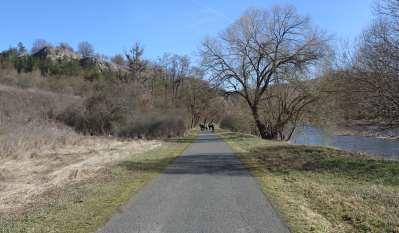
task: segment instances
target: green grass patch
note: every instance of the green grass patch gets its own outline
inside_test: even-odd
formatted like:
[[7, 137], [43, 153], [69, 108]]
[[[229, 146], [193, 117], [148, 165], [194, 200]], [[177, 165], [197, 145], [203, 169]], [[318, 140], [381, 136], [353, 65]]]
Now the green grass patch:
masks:
[[193, 133], [191, 135], [181, 139], [170, 140], [163, 143], [161, 147], [138, 155], [132, 155], [130, 159], [113, 166], [105, 170], [102, 176], [84, 183], [72, 185], [64, 189], [56, 190], [51, 191], [41, 198], [40, 204], [31, 208], [29, 212], [15, 216], [0, 216], [0, 232], [5, 233], [28, 232], [69, 232], [73, 233], [94, 232], [102, 225], [106, 223], [122, 204], [126, 203], [137, 191], [154, 178], [159, 175], [168, 164], [178, 156], [179, 156], [195, 137]]
[[266, 195], [270, 197], [285, 218], [293, 232], [386, 232], [393, 233], [399, 232], [399, 162], [381, 160], [362, 155], [342, 151], [330, 148], [315, 146], [291, 145], [286, 143], [263, 140], [249, 135], [244, 135], [237, 133], [224, 132], [220, 134], [232, 147], [257, 179]]

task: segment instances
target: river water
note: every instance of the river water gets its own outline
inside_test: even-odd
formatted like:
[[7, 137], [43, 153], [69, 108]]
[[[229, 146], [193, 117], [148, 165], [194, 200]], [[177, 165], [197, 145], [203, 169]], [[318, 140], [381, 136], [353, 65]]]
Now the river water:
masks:
[[378, 156], [391, 160], [399, 160], [399, 140], [392, 140], [373, 137], [357, 136], [340, 136], [334, 135], [326, 130], [318, 127], [306, 125], [297, 128], [294, 133], [290, 142], [294, 144], [316, 145], [329, 146], [348, 151], [355, 152], [359, 152], [366, 153], [371, 155]]

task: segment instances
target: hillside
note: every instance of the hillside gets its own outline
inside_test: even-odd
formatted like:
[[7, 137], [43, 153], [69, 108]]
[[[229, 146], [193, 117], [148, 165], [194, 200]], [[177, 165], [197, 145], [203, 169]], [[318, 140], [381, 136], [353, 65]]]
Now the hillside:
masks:
[[42, 196], [49, 191], [61, 188], [106, 174], [109, 165], [125, 159], [132, 154], [143, 152], [158, 147], [161, 143], [157, 141], [123, 140], [112, 138], [86, 136], [79, 134], [69, 127], [53, 119], [54, 116], [65, 110], [69, 105], [81, 103], [84, 98], [34, 89], [22, 89], [8, 86], [0, 85], [0, 178], [1, 182], [0, 193], [0, 214], [22, 213], [42, 200]]

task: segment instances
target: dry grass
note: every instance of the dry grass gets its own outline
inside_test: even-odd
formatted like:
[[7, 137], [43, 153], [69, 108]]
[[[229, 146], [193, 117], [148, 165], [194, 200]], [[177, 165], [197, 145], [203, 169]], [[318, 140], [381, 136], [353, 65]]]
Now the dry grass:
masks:
[[36, 70], [32, 72], [26, 73], [19, 73], [14, 69], [0, 69], [0, 84], [25, 89], [33, 88], [36, 89], [52, 91], [59, 93], [65, 93], [63, 94], [86, 96], [90, 95], [90, 91], [94, 84], [85, 81], [83, 77], [79, 76], [66, 76], [46, 77], [41, 75], [40, 71]]
[[72, 104], [82, 101], [79, 97], [67, 95], [60, 95], [49, 92], [31, 89], [25, 90], [8, 86], [0, 85], [0, 158], [25, 155], [28, 152], [40, 151], [42, 147], [52, 147], [60, 145], [69, 144], [79, 140], [79, 136], [74, 131], [63, 125], [50, 120], [51, 115], [56, 114]]
[[28, 88], [37, 86], [45, 82], [45, 78], [41, 75], [39, 71], [37, 71], [29, 73], [19, 73], [14, 69], [0, 69], [0, 83], [3, 85], [12, 86], [22, 88]]
[[38, 195], [45, 190], [46, 179], [51, 166], [49, 162], [52, 158], [44, 159], [46, 153], [54, 151], [58, 148], [76, 144], [80, 141], [82, 137], [69, 128], [50, 119], [51, 114], [55, 114], [70, 105], [81, 101], [81, 98], [68, 95], [61, 95], [49, 92], [32, 89], [23, 89], [2, 85], [0, 85], [0, 194], [0, 214], [13, 212], [27, 206], [32, 202], [34, 195]]
[[[12, 160], [23, 161], [29, 159], [42, 152], [48, 150], [61, 146], [74, 144], [80, 141], [81, 137], [69, 128], [50, 119], [51, 115], [61, 111], [70, 105], [81, 101], [81, 98], [68, 95], [61, 95], [49, 92], [32, 89], [26, 89], [26, 90], [8, 86], [0, 85], [0, 158], [4, 164], [4, 160]], [[0, 170], [0, 176], [5, 176], [1, 174], [9, 172]]]
[[192, 137], [187, 137], [182, 140], [172, 140], [168, 142], [163, 142], [161, 147], [157, 147], [153, 150], [148, 150], [142, 153], [129, 155], [129, 146], [125, 147], [126, 155], [125, 159], [121, 159], [119, 163], [114, 163], [101, 172], [102, 176], [97, 176], [85, 182], [81, 182], [51, 190], [45, 193], [42, 197], [42, 203], [32, 206], [29, 211], [22, 214], [14, 215], [0, 215], [0, 233], [28, 232], [36, 233], [47, 232], [80, 233], [94, 232], [110, 218], [118, 209], [118, 208], [127, 201], [141, 188], [155, 177], [174, 159], [181, 154], [186, 147], [192, 141]]
[[137, 154], [152, 149], [161, 145], [159, 141], [121, 141], [113, 139], [99, 138], [81, 138], [80, 142], [33, 152], [29, 155], [16, 158], [4, 158], [0, 160], [0, 174], [1, 178], [0, 201], [0, 215], [21, 212], [36, 202], [42, 194], [56, 188], [62, 188], [67, 185], [77, 183], [103, 175], [108, 172], [108, 167], [114, 164], [122, 161], [133, 154]]
[[92, 232], [112, 215], [118, 206], [126, 201], [147, 182], [159, 174], [168, 163], [182, 152], [187, 143], [134, 140], [122, 140], [106, 137], [88, 137], [78, 134], [70, 128], [52, 119], [72, 104], [78, 104], [84, 100], [80, 97], [60, 94], [29, 88], [22, 89], [15, 87], [0, 85], [0, 232]]
[[278, 207], [290, 225], [293, 232], [321, 232], [325, 233], [342, 232], [399, 232], [399, 162], [377, 160], [372, 158], [324, 147], [291, 145], [284, 143], [266, 141], [253, 137], [230, 133], [221, 134], [231, 146], [238, 152], [240, 157], [258, 180], [266, 194], [270, 196]]
[[51, 115], [55, 115], [71, 105], [83, 100], [80, 97], [56, 94], [51, 92], [28, 89], [21, 89], [8, 86], [0, 85], [0, 210], [0, 214], [7, 214], [21, 212], [36, 202], [42, 194], [50, 190], [86, 180], [98, 175], [111, 164], [125, 159], [130, 155], [152, 149], [161, 144], [156, 141], [121, 141], [114, 139], [82, 136], [65, 126], [52, 120]]

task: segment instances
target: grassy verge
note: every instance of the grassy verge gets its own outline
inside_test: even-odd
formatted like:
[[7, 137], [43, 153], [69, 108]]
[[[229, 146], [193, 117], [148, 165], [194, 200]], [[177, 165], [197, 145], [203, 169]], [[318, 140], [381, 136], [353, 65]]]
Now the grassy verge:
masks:
[[147, 183], [155, 177], [174, 159], [181, 154], [186, 147], [196, 137], [192, 134], [182, 139], [171, 140], [163, 143], [162, 147], [137, 155], [133, 155], [130, 159], [113, 166], [106, 170], [102, 176], [88, 182], [81, 184], [77, 184], [61, 190], [54, 190], [41, 197], [41, 204], [31, 208], [31, 211], [21, 215], [15, 216], [0, 216], [0, 233], [33, 232], [69, 232], [73, 233], [84, 232], [92, 232], [102, 225], [117, 211], [118, 207], [127, 201], [130, 197]]
[[399, 232], [399, 162], [384, 161], [324, 147], [293, 145], [285, 143], [262, 140], [252, 136], [228, 132], [223, 132], [219, 134], [229, 143], [259, 182], [264, 191], [272, 200], [290, 225], [292, 232]]

